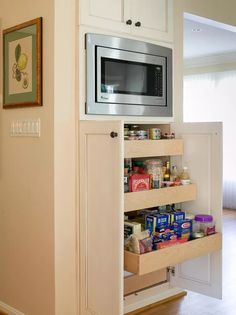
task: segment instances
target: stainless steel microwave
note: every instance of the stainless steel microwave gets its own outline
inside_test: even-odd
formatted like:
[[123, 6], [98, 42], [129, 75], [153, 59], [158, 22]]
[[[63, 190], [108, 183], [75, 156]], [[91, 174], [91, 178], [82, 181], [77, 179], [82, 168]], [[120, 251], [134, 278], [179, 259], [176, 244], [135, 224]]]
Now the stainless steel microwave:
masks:
[[143, 116], [154, 116], [167, 117], [172, 116], [172, 49], [144, 42], [122, 38], [96, 34], [86, 34], [87, 89], [86, 96], [86, 114], [106, 115]]

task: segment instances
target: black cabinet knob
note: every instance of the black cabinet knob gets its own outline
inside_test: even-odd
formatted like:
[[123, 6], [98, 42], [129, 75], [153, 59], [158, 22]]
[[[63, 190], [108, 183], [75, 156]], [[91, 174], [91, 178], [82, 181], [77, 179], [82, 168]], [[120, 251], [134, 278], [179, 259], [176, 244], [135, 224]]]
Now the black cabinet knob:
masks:
[[141, 22], [139, 21], [138, 20], [135, 24], [136, 27], [140, 27], [141, 26]]
[[118, 133], [113, 131], [110, 133], [110, 137], [113, 138], [118, 137]]
[[128, 25], [132, 25], [132, 20], [130, 19], [126, 21], [127, 26]]

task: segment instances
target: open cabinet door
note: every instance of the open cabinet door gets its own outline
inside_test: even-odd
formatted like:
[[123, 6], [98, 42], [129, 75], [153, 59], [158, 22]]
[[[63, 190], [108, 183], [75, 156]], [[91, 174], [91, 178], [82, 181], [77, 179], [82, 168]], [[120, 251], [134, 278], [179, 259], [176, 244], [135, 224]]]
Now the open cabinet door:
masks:
[[[222, 123], [184, 123], [182, 124], [172, 124], [172, 129], [176, 134], [176, 138], [182, 138], [184, 141], [184, 153], [181, 159], [177, 159], [172, 163], [177, 163], [180, 168], [184, 166], [188, 167], [191, 180], [197, 184], [197, 197], [196, 201], [188, 202], [182, 204], [182, 208], [187, 212], [198, 214], [196, 213], [212, 214], [216, 222], [216, 231], [222, 233]], [[171, 277], [171, 283], [182, 288], [217, 298], [222, 298], [222, 251], [218, 251], [206, 256], [197, 258], [177, 265], [175, 269], [175, 275]]]
[[81, 121], [80, 126], [80, 198], [79, 221], [79, 275], [80, 315], [123, 315], [123, 201], [123, 123], [115, 121]]

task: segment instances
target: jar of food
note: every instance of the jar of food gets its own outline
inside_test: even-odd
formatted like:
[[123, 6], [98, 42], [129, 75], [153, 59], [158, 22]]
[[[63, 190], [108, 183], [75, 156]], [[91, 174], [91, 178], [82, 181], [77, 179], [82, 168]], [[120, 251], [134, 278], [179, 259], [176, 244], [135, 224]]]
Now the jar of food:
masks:
[[146, 160], [145, 163], [147, 169], [147, 173], [150, 174], [150, 188], [155, 188], [153, 189], [161, 188], [163, 178], [162, 173], [162, 161], [159, 159], [154, 159], [150, 160]]
[[199, 214], [195, 216], [194, 223], [194, 232], [203, 232], [205, 236], [210, 235], [215, 233], [215, 224], [212, 215], [200, 214]]

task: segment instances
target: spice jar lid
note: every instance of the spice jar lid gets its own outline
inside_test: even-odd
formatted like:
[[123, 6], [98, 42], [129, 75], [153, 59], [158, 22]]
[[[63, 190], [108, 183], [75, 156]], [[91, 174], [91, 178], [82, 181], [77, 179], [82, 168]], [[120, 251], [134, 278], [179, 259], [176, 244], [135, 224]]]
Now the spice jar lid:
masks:
[[195, 216], [195, 221], [202, 222], [212, 222], [213, 220], [213, 216], [211, 215], [200, 214]]

